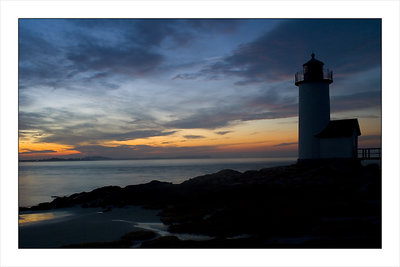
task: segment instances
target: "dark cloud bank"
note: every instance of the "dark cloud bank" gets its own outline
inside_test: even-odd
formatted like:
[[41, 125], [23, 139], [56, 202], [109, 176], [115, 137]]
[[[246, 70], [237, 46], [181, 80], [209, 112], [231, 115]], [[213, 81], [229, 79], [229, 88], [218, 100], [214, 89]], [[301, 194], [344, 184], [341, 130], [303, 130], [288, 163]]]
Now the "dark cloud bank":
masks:
[[194, 74], [180, 74], [182, 78], [187, 77], [193, 78], [203, 76], [213, 79], [219, 76], [237, 76], [243, 78], [235, 85], [244, 85], [269, 81], [276, 81], [285, 80], [293, 77], [295, 70], [300, 69], [302, 64], [310, 57], [311, 52], [315, 52], [320, 59], [328, 63], [330, 68], [341, 75], [348, 75], [375, 67], [381, 64], [381, 22], [377, 19], [297, 19], [283, 22], [273, 30], [260, 37], [252, 42], [242, 45], [222, 60], [208, 66], [198, 73]]

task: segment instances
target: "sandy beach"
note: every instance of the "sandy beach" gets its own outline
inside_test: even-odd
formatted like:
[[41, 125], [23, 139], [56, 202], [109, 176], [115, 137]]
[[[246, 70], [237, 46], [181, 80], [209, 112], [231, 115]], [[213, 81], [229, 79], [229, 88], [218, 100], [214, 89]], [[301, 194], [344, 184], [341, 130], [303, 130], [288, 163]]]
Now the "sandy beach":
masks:
[[49, 212], [42, 212], [28, 213], [44, 219], [33, 222], [22, 222], [20, 217], [19, 232], [19, 248], [55, 248], [72, 244], [92, 242], [104, 242], [117, 240], [124, 234], [129, 232], [152, 228], [153, 230], [162, 225], [161, 221], [157, 215], [158, 211], [145, 209], [137, 206], [128, 206], [121, 208], [115, 208], [104, 213], [102, 208], [78, 208], [80, 207], [60, 209], [55, 213], [48, 215]]

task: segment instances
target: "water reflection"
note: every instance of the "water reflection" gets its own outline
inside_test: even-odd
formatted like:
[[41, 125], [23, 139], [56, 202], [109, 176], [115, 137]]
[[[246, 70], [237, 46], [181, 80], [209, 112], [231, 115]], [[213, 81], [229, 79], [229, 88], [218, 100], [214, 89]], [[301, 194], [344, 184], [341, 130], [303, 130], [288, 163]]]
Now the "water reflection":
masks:
[[20, 226], [32, 223], [36, 223], [46, 221], [52, 220], [65, 217], [70, 215], [70, 213], [66, 212], [45, 212], [41, 213], [31, 213], [19, 214], [19, 217], [18, 221]]
[[122, 186], [147, 183], [154, 180], [176, 183], [180, 183], [190, 178], [210, 173], [214, 173], [224, 169], [231, 169], [239, 171], [256, 170], [267, 167], [292, 164], [296, 162], [296, 158], [248, 158], [218, 159], [211, 158], [207, 159], [177, 159], [131, 160], [87, 161], [33, 162], [19, 162], [19, 207], [30, 207], [39, 203], [52, 201], [51, 196], [65, 196], [84, 191], [91, 191], [99, 187], [110, 185]]

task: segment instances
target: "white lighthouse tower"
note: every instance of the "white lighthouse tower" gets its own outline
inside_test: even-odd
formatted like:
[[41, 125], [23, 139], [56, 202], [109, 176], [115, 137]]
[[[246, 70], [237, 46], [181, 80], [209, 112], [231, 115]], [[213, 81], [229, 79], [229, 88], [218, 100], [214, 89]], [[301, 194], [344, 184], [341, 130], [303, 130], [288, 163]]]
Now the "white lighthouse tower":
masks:
[[333, 82], [332, 77], [332, 72], [323, 68], [324, 63], [316, 59], [315, 58], [315, 54], [313, 53], [310, 60], [303, 65], [303, 71], [295, 74], [295, 85], [299, 87], [299, 138], [298, 143], [299, 157], [299, 161], [321, 158], [320, 151], [320, 139], [315, 136], [327, 127], [330, 121], [330, 108], [329, 85]]

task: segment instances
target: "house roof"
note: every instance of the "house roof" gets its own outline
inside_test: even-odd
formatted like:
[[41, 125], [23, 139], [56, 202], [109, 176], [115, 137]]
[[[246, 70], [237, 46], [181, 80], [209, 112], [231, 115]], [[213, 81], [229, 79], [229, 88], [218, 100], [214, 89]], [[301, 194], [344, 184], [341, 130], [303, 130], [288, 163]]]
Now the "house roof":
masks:
[[357, 136], [360, 136], [361, 134], [360, 128], [357, 119], [346, 119], [344, 120], [334, 120], [330, 121], [326, 128], [316, 135], [314, 136], [321, 138], [332, 138], [345, 137], [349, 137], [353, 135], [355, 129], [356, 131]]

